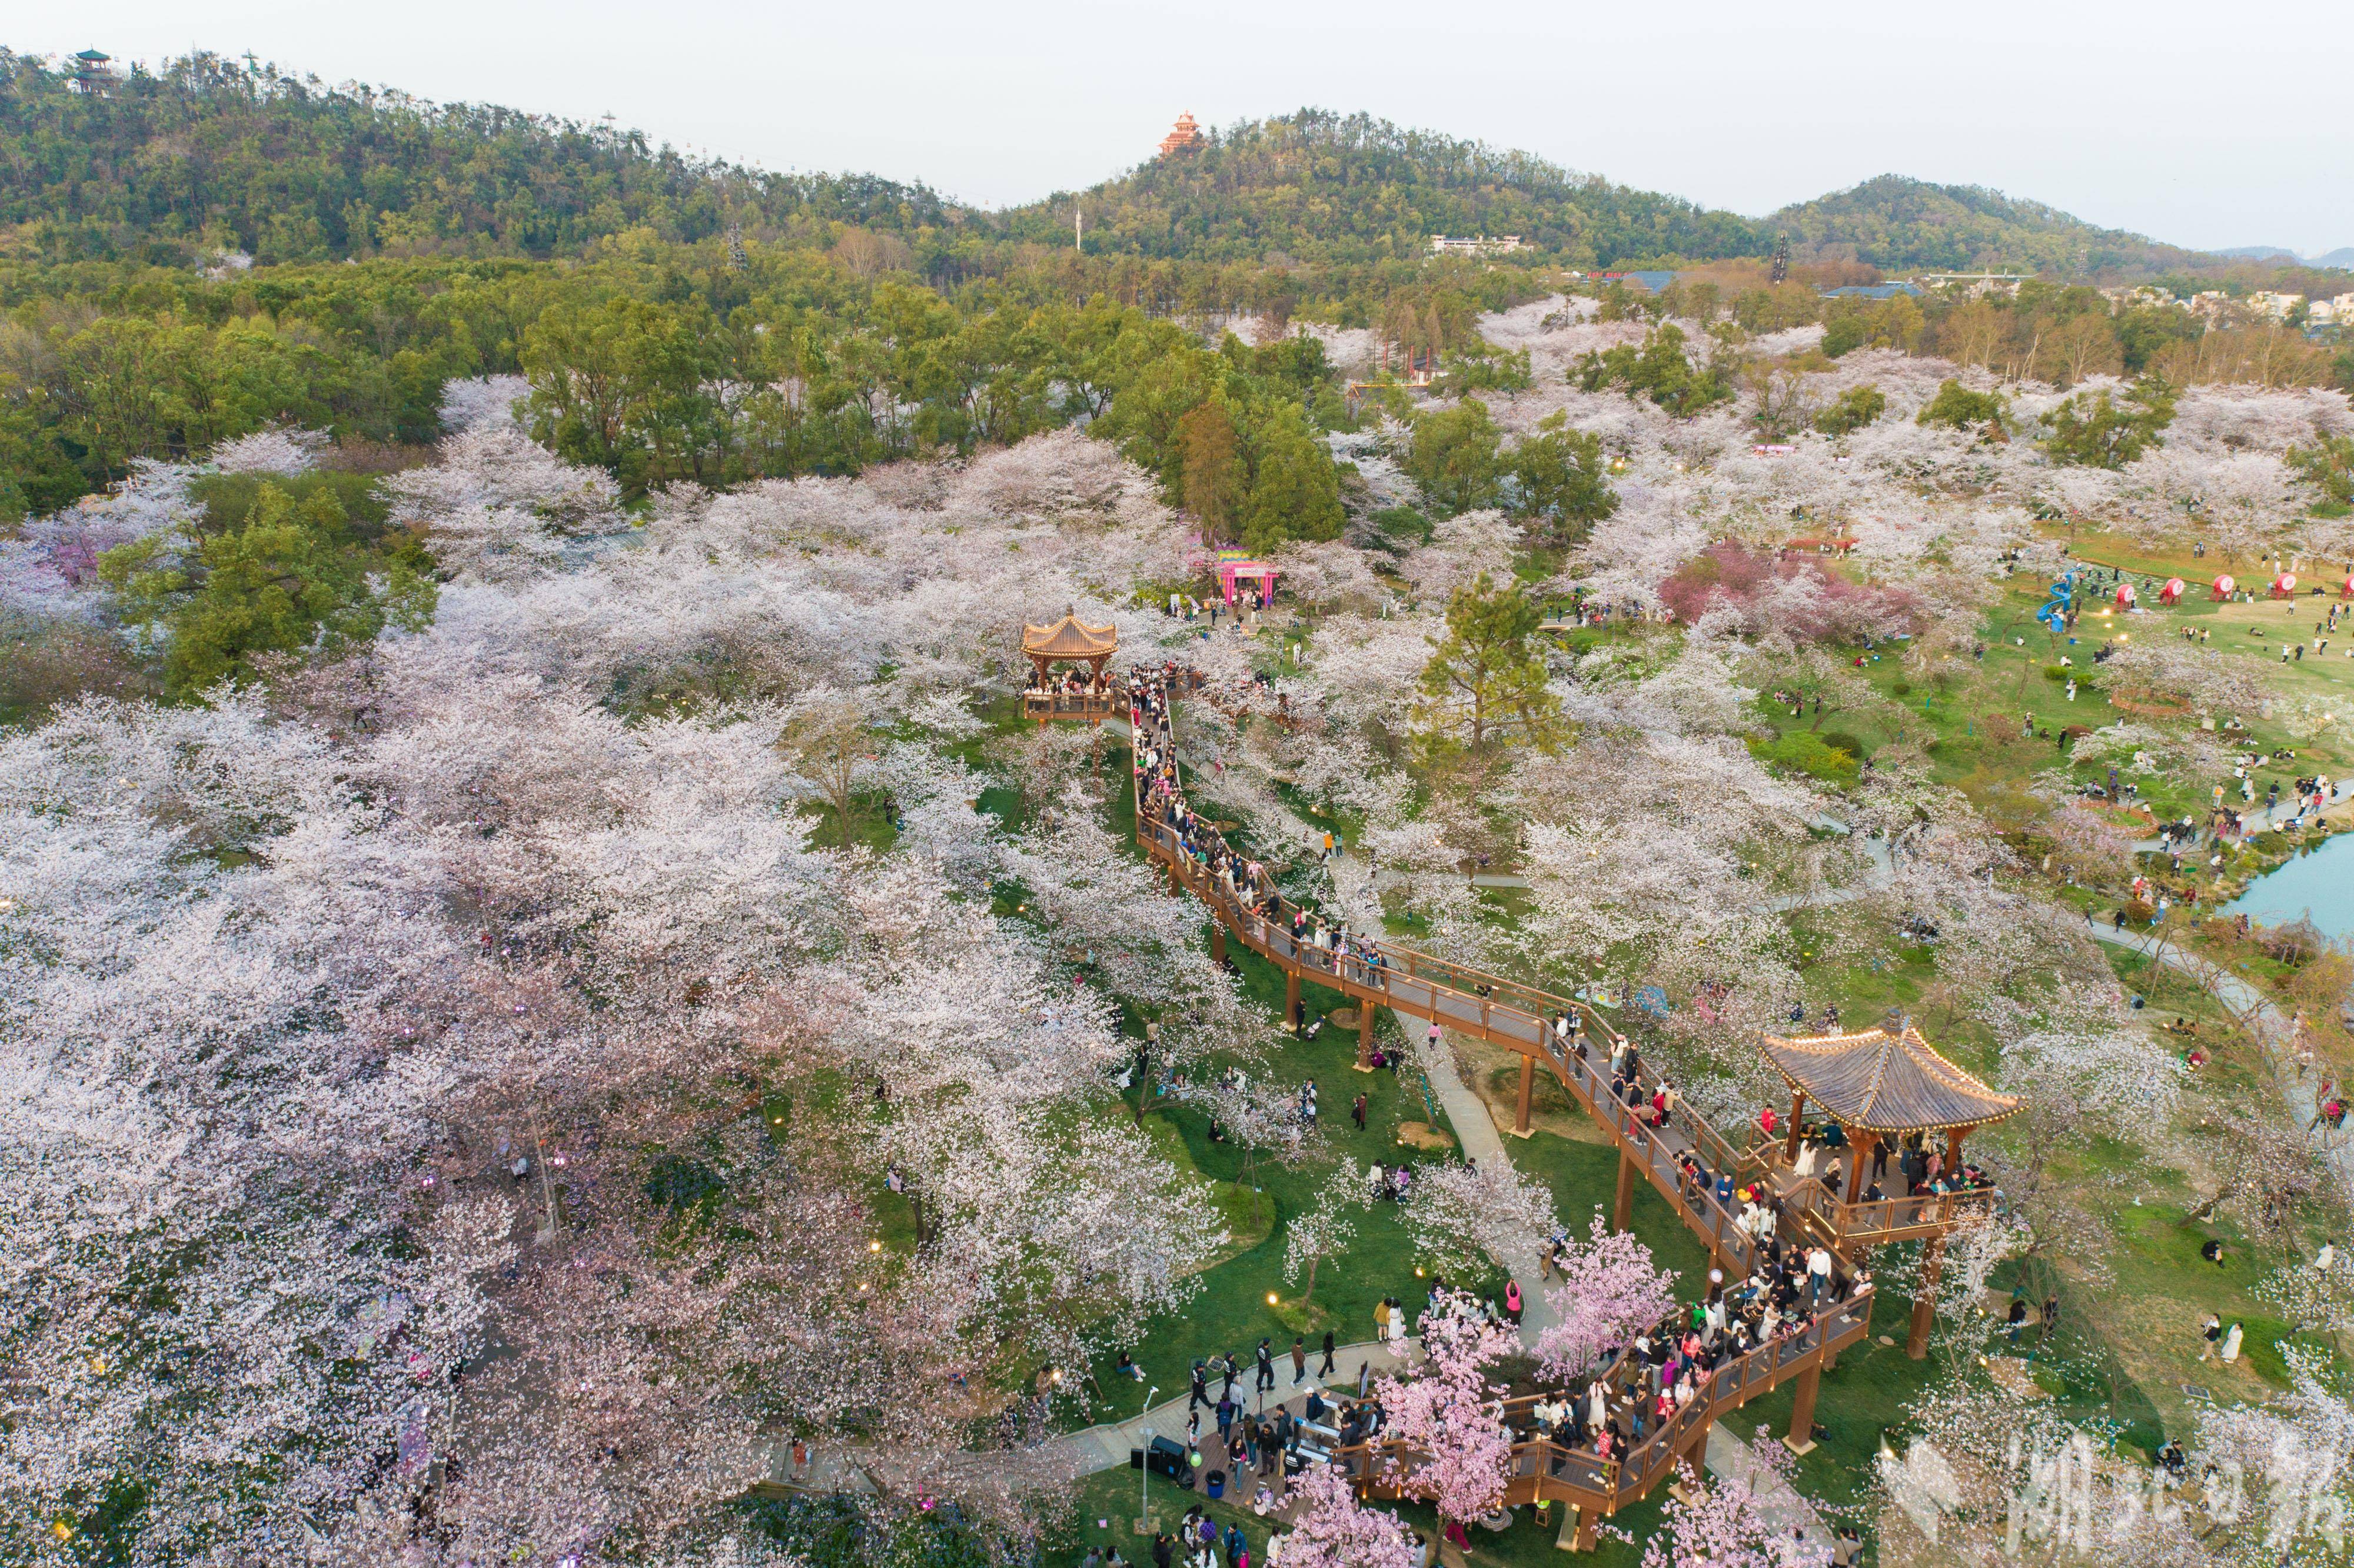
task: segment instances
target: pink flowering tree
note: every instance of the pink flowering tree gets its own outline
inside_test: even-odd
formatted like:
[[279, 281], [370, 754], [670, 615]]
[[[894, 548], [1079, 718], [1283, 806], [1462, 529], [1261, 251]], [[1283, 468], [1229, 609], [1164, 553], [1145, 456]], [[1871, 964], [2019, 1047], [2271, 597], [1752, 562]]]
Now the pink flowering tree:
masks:
[[1394, 1515], [1364, 1507], [1348, 1480], [1331, 1466], [1314, 1466], [1292, 1483], [1293, 1494], [1304, 1499], [1304, 1510], [1283, 1542], [1282, 1561], [1295, 1568], [1416, 1568], [1421, 1555]]
[[1562, 1266], [1564, 1282], [1547, 1290], [1547, 1300], [1558, 1319], [1541, 1333], [1536, 1348], [1546, 1371], [1563, 1376], [1580, 1376], [1601, 1355], [1662, 1319], [1676, 1309], [1675, 1274], [1657, 1266], [1648, 1247], [1630, 1233], [1612, 1233], [1597, 1212], [1586, 1243], [1568, 1242]]
[[1385, 1377], [1377, 1386], [1377, 1396], [1388, 1418], [1388, 1432], [1405, 1450], [1390, 1457], [1387, 1478], [1410, 1494], [1429, 1500], [1449, 1525], [1458, 1526], [1493, 1512], [1500, 1503], [1509, 1469], [1511, 1443], [1502, 1427], [1498, 1404], [1500, 1388], [1486, 1378], [1486, 1367], [1516, 1348], [1511, 1334], [1481, 1319], [1457, 1315], [1427, 1319], [1424, 1332], [1427, 1360], [1419, 1375], [1408, 1381]]

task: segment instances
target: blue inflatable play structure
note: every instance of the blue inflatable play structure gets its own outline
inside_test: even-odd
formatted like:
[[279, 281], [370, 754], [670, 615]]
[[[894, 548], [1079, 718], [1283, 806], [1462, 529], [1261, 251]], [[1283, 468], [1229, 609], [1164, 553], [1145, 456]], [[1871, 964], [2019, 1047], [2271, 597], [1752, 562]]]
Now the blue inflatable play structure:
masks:
[[2037, 613], [2037, 619], [2044, 623], [2055, 633], [2064, 632], [2066, 617], [2073, 605], [2073, 588], [2076, 571], [2073, 568], [2052, 583], [2050, 599]]

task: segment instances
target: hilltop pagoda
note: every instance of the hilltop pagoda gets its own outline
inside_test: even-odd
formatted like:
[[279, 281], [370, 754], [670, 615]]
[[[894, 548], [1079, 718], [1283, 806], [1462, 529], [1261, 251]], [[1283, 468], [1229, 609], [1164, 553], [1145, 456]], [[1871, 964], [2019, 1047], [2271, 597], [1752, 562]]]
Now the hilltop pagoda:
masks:
[[1188, 111], [1178, 117], [1172, 131], [1159, 144], [1159, 155], [1164, 158], [1180, 154], [1188, 154], [1202, 150], [1206, 144], [1206, 138], [1199, 128], [1194, 116]]

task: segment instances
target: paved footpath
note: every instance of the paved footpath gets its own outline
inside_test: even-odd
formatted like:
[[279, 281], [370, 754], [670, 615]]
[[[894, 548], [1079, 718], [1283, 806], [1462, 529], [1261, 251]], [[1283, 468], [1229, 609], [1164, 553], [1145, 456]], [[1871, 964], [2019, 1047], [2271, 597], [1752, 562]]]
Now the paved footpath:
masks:
[[[1719, 1478], [1744, 1480], [1758, 1493], [1763, 1510], [1781, 1527], [1806, 1529], [1810, 1540], [1829, 1541], [1830, 1534], [1809, 1502], [1759, 1461], [1744, 1441], [1721, 1419], [1712, 1426], [1705, 1454], [1706, 1468]], [[1423, 1053], [1435, 1091], [1470, 1160], [1509, 1161], [1509, 1156], [1486, 1102], [1462, 1082], [1450, 1050], [1438, 1062], [1426, 1061], [1431, 1053]], [[1556, 1319], [1545, 1297], [1535, 1257], [1511, 1260], [1511, 1274], [1522, 1282], [1524, 1308], [1522, 1336], [1528, 1342]]]
[[[2209, 986], [2237, 1016], [2247, 1019], [2249, 1030], [2270, 1059], [2277, 1088], [2298, 1126], [2310, 1128], [2317, 1111], [2317, 1085], [2301, 1074], [2283, 1073], [2282, 1054], [2294, 1045], [2289, 1022], [2258, 990], [2214, 964], [2187, 958], [2170, 942], [2160, 953], [2158, 941], [2146, 935], [2094, 924], [2088, 932], [2103, 943], [2133, 950], [2147, 959], [2155, 955], [2161, 963]], [[2347, 1192], [2354, 1195], [2354, 1143], [2334, 1143], [2326, 1139], [2320, 1142], [2321, 1153]]]

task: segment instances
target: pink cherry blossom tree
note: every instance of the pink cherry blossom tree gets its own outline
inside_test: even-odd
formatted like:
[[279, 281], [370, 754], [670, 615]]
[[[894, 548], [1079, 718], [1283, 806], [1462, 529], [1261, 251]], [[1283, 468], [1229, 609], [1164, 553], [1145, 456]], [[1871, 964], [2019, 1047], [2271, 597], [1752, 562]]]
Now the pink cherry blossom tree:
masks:
[[1430, 1501], [1453, 1530], [1492, 1513], [1500, 1502], [1509, 1471], [1511, 1444], [1500, 1422], [1500, 1387], [1488, 1381], [1484, 1369], [1515, 1349], [1512, 1336], [1486, 1320], [1463, 1314], [1433, 1313], [1423, 1323], [1425, 1362], [1414, 1378], [1380, 1380], [1377, 1397], [1388, 1419], [1387, 1432], [1401, 1447], [1387, 1461], [1387, 1476], [1409, 1494]]
[[1298, 1568], [1416, 1568], [1422, 1554], [1394, 1514], [1364, 1507], [1348, 1480], [1330, 1465], [1312, 1466], [1291, 1483], [1292, 1492], [1305, 1503], [1282, 1542], [1282, 1561]]
[[1536, 1349], [1542, 1364], [1554, 1376], [1582, 1377], [1602, 1355], [1655, 1326], [1676, 1310], [1675, 1273], [1658, 1268], [1648, 1247], [1630, 1232], [1612, 1232], [1597, 1212], [1585, 1242], [1568, 1241], [1560, 1266], [1564, 1283], [1547, 1288], [1546, 1298], [1557, 1319], [1539, 1335]]

